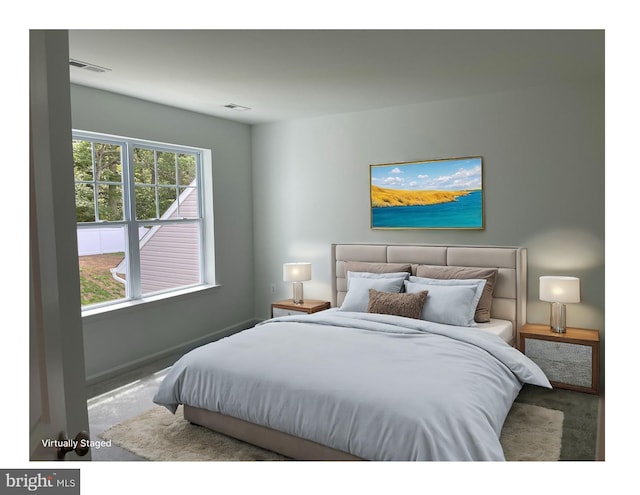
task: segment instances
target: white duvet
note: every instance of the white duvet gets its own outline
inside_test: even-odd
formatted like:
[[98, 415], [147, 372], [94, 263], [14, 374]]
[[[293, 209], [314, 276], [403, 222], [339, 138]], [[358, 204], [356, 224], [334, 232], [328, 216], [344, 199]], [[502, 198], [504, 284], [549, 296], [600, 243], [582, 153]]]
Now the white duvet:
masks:
[[268, 320], [253, 328], [193, 350], [175, 363], [154, 397], [154, 401], [174, 412], [180, 403], [228, 415], [307, 439], [370, 460], [505, 460], [499, 438], [503, 423], [524, 382], [550, 388], [547, 378], [537, 365], [496, 336], [471, 328], [455, 327], [394, 316], [329, 310], [312, 315], [290, 316]]

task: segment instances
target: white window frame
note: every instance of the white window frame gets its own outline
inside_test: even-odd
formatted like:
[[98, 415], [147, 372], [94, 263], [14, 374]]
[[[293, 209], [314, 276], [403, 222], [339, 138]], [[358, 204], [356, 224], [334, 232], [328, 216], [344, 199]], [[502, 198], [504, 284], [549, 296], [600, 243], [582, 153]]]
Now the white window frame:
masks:
[[[125, 228], [125, 258], [127, 262], [127, 271], [126, 296], [122, 299], [82, 306], [83, 317], [144, 302], [151, 302], [168, 297], [174, 297], [213, 286], [213, 259], [208, 259], [207, 252], [213, 253], [213, 249], [206, 247], [212, 243], [212, 209], [206, 208], [204, 199], [207, 195], [206, 191], [211, 189], [211, 176], [205, 173], [204, 163], [211, 160], [210, 150], [198, 148], [73, 129], [72, 139], [117, 145], [121, 148], [123, 204], [123, 219], [116, 221], [100, 221], [97, 211], [98, 205], [94, 198], [97, 222], [76, 222], [77, 229], [93, 229], [108, 226]], [[137, 146], [159, 152], [184, 153], [196, 156], [196, 192], [198, 196], [198, 218], [162, 219], [136, 219], [135, 197], [134, 150]], [[193, 284], [142, 295], [140, 271], [140, 254], [138, 232], [139, 226], [149, 226], [173, 224], [189, 224], [195, 223], [199, 224], [200, 240], [199, 258], [200, 282]], [[94, 170], [93, 183], [99, 182]], [[86, 183], [89, 181], [74, 181], [74, 183]]]

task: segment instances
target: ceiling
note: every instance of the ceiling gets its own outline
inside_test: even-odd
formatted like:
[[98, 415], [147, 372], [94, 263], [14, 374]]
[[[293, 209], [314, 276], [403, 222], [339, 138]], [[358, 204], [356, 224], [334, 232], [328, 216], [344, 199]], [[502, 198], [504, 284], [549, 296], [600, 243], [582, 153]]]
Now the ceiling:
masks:
[[[605, 69], [604, 30], [69, 30], [70, 58], [110, 69], [101, 73], [70, 66], [70, 82], [245, 123], [255, 124], [427, 102], [548, 84], [585, 82], [604, 83]], [[243, 105], [251, 110], [240, 111], [224, 108], [228, 104]]]

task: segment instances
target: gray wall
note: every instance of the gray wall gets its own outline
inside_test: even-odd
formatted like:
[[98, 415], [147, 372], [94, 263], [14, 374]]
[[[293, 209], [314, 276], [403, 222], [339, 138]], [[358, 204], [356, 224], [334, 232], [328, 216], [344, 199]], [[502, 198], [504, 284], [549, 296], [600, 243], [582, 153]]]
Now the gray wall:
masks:
[[159, 357], [171, 350], [180, 350], [185, 343], [198, 342], [253, 324], [253, 259], [250, 126], [76, 85], [71, 86], [72, 126], [76, 129], [106, 133], [211, 149], [213, 156], [213, 186], [216, 274], [217, 287], [198, 293], [84, 318], [84, 337], [87, 374], [90, 380], [97, 380], [153, 357]]
[[[528, 321], [548, 322], [548, 304], [538, 301], [538, 276], [549, 274], [576, 275], [582, 279], [582, 303], [568, 307], [568, 325], [599, 329], [604, 340], [604, 91], [602, 87], [579, 87], [544, 87], [328, 117], [249, 126], [78, 86], [72, 86], [72, 121], [74, 128], [210, 148], [213, 152], [217, 287], [208, 292], [105, 316], [84, 318], [87, 376], [96, 378], [175, 348], [251, 324], [253, 318], [267, 319], [272, 300], [290, 297], [291, 288], [281, 280], [283, 261], [313, 261], [313, 280], [304, 284], [306, 298], [330, 298], [330, 244], [334, 242], [394, 242], [519, 245], [529, 248]], [[484, 156], [485, 208], [485, 231], [426, 230], [378, 231], [369, 229], [369, 164], [470, 155]], [[271, 284], [276, 284], [277, 294], [270, 294]]]
[[[255, 263], [255, 316], [266, 319], [272, 299], [291, 297], [291, 286], [282, 282], [282, 262], [310, 260], [313, 264], [313, 280], [304, 284], [306, 298], [330, 299], [330, 243], [343, 242], [380, 242], [494, 245], [517, 245], [529, 248], [528, 321], [534, 323], [548, 323], [549, 304], [538, 301], [538, 276], [561, 274], [581, 277], [582, 304], [568, 306], [568, 325], [600, 329], [604, 338], [604, 87], [544, 87], [370, 111], [254, 126], [252, 136]], [[369, 164], [477, 155], [484, 156], [485, 231], [426, 230], [379, 231], [370, 229], [369, 190]], [[270, 294], [270, 284], [277, 283], [277, 295]]]

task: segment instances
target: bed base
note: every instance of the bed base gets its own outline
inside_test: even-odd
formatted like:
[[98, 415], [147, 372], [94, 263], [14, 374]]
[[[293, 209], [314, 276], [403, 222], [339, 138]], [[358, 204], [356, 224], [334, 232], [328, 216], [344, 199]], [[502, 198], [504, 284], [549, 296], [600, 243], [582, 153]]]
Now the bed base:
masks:
[[229, 416], [195, 407], [183, 405], [183, 417], [190, 422], [259, 447], [275, 452], [295, 460], [320, 461], [343, 461], [364, 460], [345, 452], [341, 451], [307, 440]]

